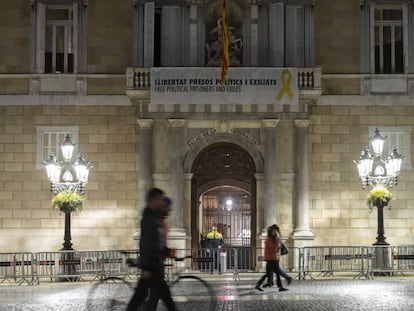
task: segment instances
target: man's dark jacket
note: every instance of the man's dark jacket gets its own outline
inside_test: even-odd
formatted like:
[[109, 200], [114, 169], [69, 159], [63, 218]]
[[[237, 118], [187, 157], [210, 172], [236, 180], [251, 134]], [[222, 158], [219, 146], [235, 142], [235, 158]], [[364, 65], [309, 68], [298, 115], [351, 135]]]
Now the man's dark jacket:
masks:
[[160, 217], [155, 211], [148, 207], [147, 206], [144, 210], [141, 222], [140, 254], [140, 261], [142, 270], [151, 271], [158, 270], [163, 267], [163, 259], [166, 254], [170, 250], [164, 245], [163, 236], [163, 229], [160, 222]]

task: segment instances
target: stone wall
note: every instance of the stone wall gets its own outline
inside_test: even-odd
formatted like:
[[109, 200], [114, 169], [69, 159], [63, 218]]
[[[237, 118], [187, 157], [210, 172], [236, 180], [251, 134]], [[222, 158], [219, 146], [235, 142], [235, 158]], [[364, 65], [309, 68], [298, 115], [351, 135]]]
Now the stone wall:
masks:
[[[133, 1], [89, 1], [87, 8], [87, 69], [88, 73], [124, 73], [126, 68], [132, 66], [133, 24]], [[32, 31], [31, 27], [32, 9], [28, 0], [14, 0], [12, 1], [0, 1], [0, 28], [2, 35], [2, 39], [0, 43], [0, 73], [31, 73], [31, 39]]]
[[360, 0], [339, 1], [325, 0], [317, 0], [314, 8], [315, 16], [315, 65], [323, 67], [323, 73], [357, 73], [360, 69]]
[[[377, 214], [375, 210], [370, 213], [365, 201], [369, 188], [362, 190], [354, 161], [368, 143], [369, 134], [369, 126], [377, 126], [381, 131], [381, 126], [411, 126], [414, 122], [414, 107], [408, 106], [333, 106], [314, 106], [312, 110], [310, 131], [310, 194], [311, 204], [310, 214], [312, 231], [316, 236], [313, 245], [369, 245], [375, 242], [377, 226]], [[414, 219], [414, 194], [412, 190], [414, 183], [412, 171], [402, 171], [399, 180], [398, 186], [392, 189], [395, 198], [392, 202], [392, 209], [384, 211], [385, 234], [389, 243], [394, 244], [403, 244], [412, 243]]]
[[[105, 1], [89, 0], [87, 8], [87, 73], [124, 73], [126, 67], [132, 66], [132, 62], [134, 35], [134, 9], [132, 1]], [[315, 64], [323, 67], [324, 73], [359, 73], [360, 45], [360, 6], [358, 0], [341, 1], [319, 0], [314, 7], [315, 13]], [[31, 7], [28, 1], [24, 0], [0, 1], [0, 25], [3, 35], [0, 45], [0, 73], [30, 73], [31, 33]], [[347, 18], [353, 15], [353, 19]], [[340, 54], [340, 61], [337, 60]], [[331, 16], [335, 16], [334, 21]]]
[[89, 1], [88, 10], [88, 48], [87, 52], [88, 58], [88, 73], [124, 73], [126, 68], [132, 66], [133, 26], [133, 1]]
[[[56, 250], [61, 247], [64, 226], [63, 215], [50, 208], [51, 193], [44, 169], [36, 169], [36, 125], [79, 125], [79, 149], [94, 165], [86, 191], [87, 197], [84, 210], [74, 216], [72, 230], [74, 247], [78, 249], [101, 249], [130, 248], [135, 246], [132, 236], [138, 226], [137, 189], [138, 162], [136, 114], [136, 108], [131, 106], [0, 106], [0, 228], [0, 243], [3, 251], [21, 251]], [[370, 126], [409, 126], [414, 123], [414, 107], [401, 105], [389, 106], [333, 105], [314, 105], [310, 111], [311, 124], [309, 128], [310, 192], [310, 226], [315, 236], [314, 245], [369, 245], [376, 240], [376, 211], [370, 213], [365, 201], [368, 190], [362, 190], [353, 161], [368, 142]], [[278, 171], [277, 190], [277, 218], [285, 234], [293, 231], [294, 189], [292, 158], [294, 127], [291, 121], [280, 121], [277, 133], [277, 163]], [[414, 185], [412, 171], [402, 171], [398, 186], [392, 190], [396, 199], [392, 203], [392, 210], [385, 210], [385, 229], [388, 242], [395, 244], [411, 243], [414, 230], [414, 194], [411, 190]], [[156, 124], [154, 136], [156, 156], [154, 160], [156, 184], [170, 192], [169, 181], [162, 182], [163, 177], [168, 175], [169, 165], [168, 140], [169, 134], [167, 120]]]
[[[84, 210], [73, 217], [72, 232], [75, 249], [101, 249], [130, 248], [135, 246], [132, 236], [138, 226], [137, 190], [138, 160], [137, 110], [132, 106], [115, 106], [115, 100], [127, 105], [128, 97], [114, 96], [124, 94], [126, 85], [123, 73], [132, 64], [133, 42], [133, 1], [107, 1], [89, 0], [87, 10], [87, 73], [103, 73], [108, 75], [87, 76], [87, 96], [71, 97], [50, 95], [38, 97], [1, 96], [2, 103], [10, 106], [0, 106], [0, 245], [3, 251], [24, 251], [57, 250], [63, 241], [63, 215], [50, 209], [51, 194], [44, 169], [36, 169], [36, 125], [79, 125], [79, 149], [94, 165], [86, 191], [87, 197]], [[411, 126], [414, 122], [414, 107], [410, 96], [361, 96], [360, 57], [360, 1], [318, 0], [315, 5], [315, 64], [322, 67], [323, 96], [309, 110], [311, 124], [309, 128], [310, 194], [310, 225], [315, 236], [314, 245], [369, 245], [376, 240], [376, 211], [370, 213], [364, 201], [368, 190], [362, 190], [353, 161], [368, 142], [368, 126]], [[3, 36], [0, 45], [0, 95], [29, 94], [28, 76], [15, 75], [8, 77], [3, 74], [30, 73], [31, 8], [28, 0], [0, 1], [0, 29]], [[290, 115], [281, 113], [277, 132], [276, 153], [277, 169], [276, 194], [277, 218], [285, 235], [294, 230], [295, 126]], [[396, 198], [392, 203], [392, 210], [385, 210], [385, 228], [388, 241], [393, 244], [411, 243], [414, 232], [414, 178], [411, 171], [402, 171], [399, 184], [393, 191]], [[157, 185], [170, 192], [170, 133], [167, 119], [154, 124], [154, 179]], [[211, 111], [224, 114], [217, 117], [217, 123], [237, 115], [251, 127], [254, 111], [263, 112], [281, 107], [256, 106], [253, 102], [246, 115], [237, 111], [235, 106], [212, 105]], [[264, 198], [258, 198], [258, 229], [265, 227], [261, 205]], [[66, 99], [82, 101], [91, 106], [61, 106]], [[205, 111], [203, 106], [195, 104], [190, 108], [197, 112]], [[189, 208], [189, 184], [187, 180], [185, 203]], [[171, 106], [169, 112], [164, 111], [166, 118], [173, 117], [175, 107]], [[259, 181], [257, 187], [263, 190], [263, 182]], [[24, 106], [25, 102], [39, 105]], [[54, 105], [43, 105], [45, 100]], [[304, 112], [298, 118], [307, 117]], [[188, 228], [188, 212], [185, 221]], [[276, 115], [269, 111], [272, 118]]]
[[79, 149], [94, 166], [90, 174], [90, 181], [86, 188], [87, 199], [81, 212], [73, 216], [72, 229], [72, 241], [75, 249], [118, 249], [136, 247], [132, 237], [136, 230], [138, 217], [136, 204], [137, 194], [137, 143], [135, 107], [123, 106], [119, 107], [113, 106], [0, 106], [0, 243], [2, 251], [20, 251], [59, 250], [63, 241], [64, 225], [64, 215], [51, 209], [50, 202], [52, 197], [44, 168], [36, 169], [36, 126], [58, 125], [79, 126]]
[[[31, 35], [30, 24], [31, 8], [28, 1], [24, 0], [16, 0], [12, 1], [0, 1], [0, 31], [1, 35], [0, 46], [0, 73], [26, 73], [30, 71], [30, 33]], [[0, 85], [0, 91], [2, 88]]]

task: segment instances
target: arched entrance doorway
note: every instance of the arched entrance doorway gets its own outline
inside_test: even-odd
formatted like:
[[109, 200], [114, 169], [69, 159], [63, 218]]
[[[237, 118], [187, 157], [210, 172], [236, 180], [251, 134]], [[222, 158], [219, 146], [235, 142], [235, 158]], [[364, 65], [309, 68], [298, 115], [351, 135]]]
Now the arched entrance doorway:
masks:
[[213, 223], [217, 224], [219, 229], [223, 234], [225, 246], [238, 249], [241, 264], [239, 268], [253, 268], [253, 258], [255, 258], [256, 218], [256, 182], [255, 178], [256, 168], [253, 159], [245, 149], [233, 143], [215, 143], [203, 149], [194, 160], [192, 167], [192, 189], [191, 212], [192, 248], [197, 249], [204, 248], [203, 239], [207, 234]]

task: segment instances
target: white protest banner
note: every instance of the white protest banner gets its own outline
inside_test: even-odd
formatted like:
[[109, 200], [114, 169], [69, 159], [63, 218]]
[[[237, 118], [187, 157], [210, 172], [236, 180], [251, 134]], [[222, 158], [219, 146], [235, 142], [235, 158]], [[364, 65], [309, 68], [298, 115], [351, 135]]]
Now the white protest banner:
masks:
[[298, 103], [299, 94], [298, 85], [298, 75], [297, 68], [229, 68], [226, 82], [222, 85], [220, 81], [220, 68], [204, 67], [164, 67], [160, 68], [151, 68], [151, 104], [285, 104], [290, 105]]

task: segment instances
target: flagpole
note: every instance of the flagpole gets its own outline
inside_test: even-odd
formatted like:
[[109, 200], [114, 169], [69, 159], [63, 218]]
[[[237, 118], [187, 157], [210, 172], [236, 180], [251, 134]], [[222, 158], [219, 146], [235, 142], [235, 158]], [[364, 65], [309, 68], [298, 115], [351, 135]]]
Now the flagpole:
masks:
[[221, 84], [224, 84], [227, 79], [227, 71], [230, 64], [229, 63], [229, 51], [228, 36], [227, 17], [227, 13], [226, 0], [222, 0], [222, 17], [221, 38]]

